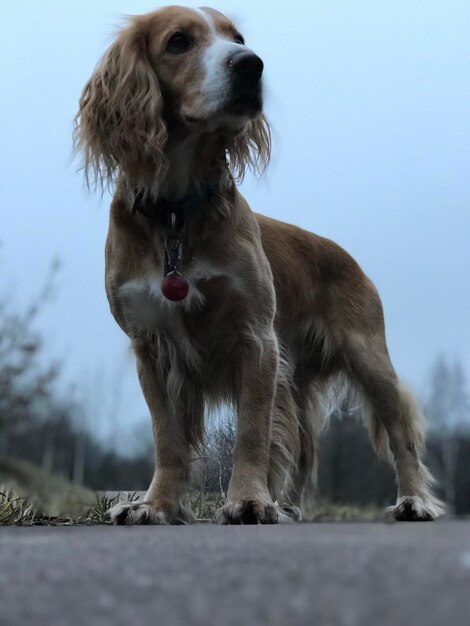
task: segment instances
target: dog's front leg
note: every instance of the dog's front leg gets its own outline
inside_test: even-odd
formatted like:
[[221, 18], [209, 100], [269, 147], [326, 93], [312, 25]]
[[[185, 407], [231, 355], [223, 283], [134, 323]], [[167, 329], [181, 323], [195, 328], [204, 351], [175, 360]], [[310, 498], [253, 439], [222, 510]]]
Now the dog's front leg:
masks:
[[277, 523], [278, 515], [269, 493], [267, 482], [272, 414], [277, 375], [279, 356], [277, 342], [274, 332], [270, 332], [267, 338], [256, 342], [243, 350], [240, 366], [236, 395], [238, 413], [237, 434], [233, 459], [233, 469], [225, 505], [218, 512], [219, 523], [227, 524], [242, 524]]
[[[189, 508], [185, 506], [190, 462], [190, 445], [187, 434], [186, 414], [183, 408], [188, 408], [182, 393], [176, 398], [168, 398], [167, 377], [160, 374], [156, 364], [158, 357], [145, 341], [139, 342], [134, 341], [133, 346], [136, 357], [140, 384], [151, 414], [156, 451], [156, 465], [153, 480], [143, 501], [125, 502], [116, 505], [109, 511], [112, 521], [116, 524], [179, 524], [190, 523], [194, 518]], [[202, 401], [200, 407], [197, 397], [193, 396], [190, 410], [202, 412]]]

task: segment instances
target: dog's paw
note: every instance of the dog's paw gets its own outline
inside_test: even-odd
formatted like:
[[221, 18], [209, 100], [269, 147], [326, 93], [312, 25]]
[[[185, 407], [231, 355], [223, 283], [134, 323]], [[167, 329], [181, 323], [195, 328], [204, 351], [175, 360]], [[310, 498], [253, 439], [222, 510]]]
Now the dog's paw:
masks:
[[279, 522], [298, 522], [302, 520], [302, 513], [300, 508], [296, 506], [292, 505], [281, 505], [279, 509]]
[[108, 511], [108, 515], [114, 525], [148, 525], [171, 524], [187, 524], [193, 522], [194, 518], [191, 512], [179, 506], [175, 512], [158, 507], [145, 502], [135, 501], [137, 502], [122, 502], [115, 505]]
[[404, 496], [399, 498], [396, 505], [388, 508], [388, 513], [397, 521], [420, 521], [432, 521], [436, 518], [444, 513], [444, 510], [439, 502], [435, 498], [425, 499], [418, 496]]
[[254, 499], [249, 500], [239, 500], [225, 504], [217, 513], [217, 519], [220, 524], [274, 524], [278, 522], [278, 513], [274, 504]]

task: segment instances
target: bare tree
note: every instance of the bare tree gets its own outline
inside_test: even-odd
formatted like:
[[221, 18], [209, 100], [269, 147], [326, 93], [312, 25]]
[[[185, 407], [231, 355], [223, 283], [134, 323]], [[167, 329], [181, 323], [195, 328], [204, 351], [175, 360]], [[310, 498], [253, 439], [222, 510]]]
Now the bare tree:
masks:
[[35, 320], [42, 306], [51, 297], [54, 279], [60, 264], [56, 261], [51, 264], [50, 271], [44, 286], [33, 302], [25, 311], [20, 313], [13, 310], [6, 294], [0, 300], [0, 451], [7, 453], [13, 438], [18, 438], [30, 425], [32, 413], [38, 418], [48, 415], [53, 394], [52, 386], [57, 374], [57, 367], [44, 365], [41, 359], [42, 341], [33, 328]]
[[206, 440], [206, 445], [204, 457], [204, 488], [208, 491], [221, 494], [223, 499], [226, 495], [232, 469], [232, 460], [236, 434], [236, 422], [233, 414], [222, 419], [218, 424], [209, 431]]

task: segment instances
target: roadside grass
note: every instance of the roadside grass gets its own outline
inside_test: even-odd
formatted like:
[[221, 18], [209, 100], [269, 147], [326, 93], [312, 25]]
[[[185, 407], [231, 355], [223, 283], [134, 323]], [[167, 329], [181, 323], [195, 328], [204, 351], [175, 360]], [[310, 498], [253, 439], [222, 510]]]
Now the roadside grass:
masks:
[[[111, 524], [106, 512], [120, 500], [135, 501], [142, 497], [144, 492], [106, 492], [96, 493], [88, 489], [75, 486], [63, 477], [53, 475], [30, 463], [21, 460], [0, 456], [0, 525], [98, 525]], [[332, 503], [313, 496], [306, 503], [304, 520], [316, 522], [363, 521], [382, 521], [385, 517], [383, 511], [376, 507], [358, 507], [346, 504]], [[219, 493], [202, 492], [194, 488], [189, 495], [190, 506], [200, 522], [213, 522], [217, 511], [223, 504], [223, 496]]]
[[350, 522], [355, 521], [359, 522], [384, 521], [388, 521], [386, 514], [385, 509], [372, 505], [361, 507], [349, 504], [331, 502], [320, 498], [316, 498], [306, 502], [303, 522]]
[[[14, 491], [0, 487], [0, 526], [11, 525], [24, 526], [91, 525], [110, 525], [108, 510], [121, 500], [134, 501], [139, 499], [137, 493], [122, 492], [111, 494], [95, 494], [95, 502], [83, 514], [76, 516], [57, 516], [45, 514], [29, 502], [28, 498], [19, 495]], [[366, 521], [379, 521], [384, 520], [384, 513], [374, 507], [364, 508], [317, 501], [308, 505], [304, 521], [315, 522]], [[191, 506], [199, 522], [210, 523], [214, 521], [216, 511], [224, 503], [220, 494], [204, 493], [194, 491], [190, 496]]]
[[[100, 525], [111, 524], [107, 512], [110, 508], [120, 500], [121, 494], [110, 497], [104, 494], [95, 494], [95, 503], [82, 514], [78, 516], [58, 516], [45, 514], [41, 511], [41, 507], [37, 508], [33, 505], [29, 503], [28, 498], [20, 496], [12, 490], [8, 490], [0, 487], [0, 526], [32, 526], [83, 525]], [[67, 505], [66, 503], [61, 507], [62, 511]], [[130, 500], [133, 499], [131, 494]]]
[[107, 511], [118, 502], [120, 498], [120, 494], [118, 494], [113, 497], [108, 497], [104, 494], [96, 494], [96, 503], [94, 507], [90, 509], [85, 519], [89, 520], [90, 523], [95, 524], [105, 524], [109, 522]]
[[2, 492], [15, 494], [17, 498], [23, 499], [32, 507], [35, 517], [75, 519], [87, 513], [89, 509], [95, 505], [96, 497], [94, 491], [74, 485], [66, 479], [60, 476], [54, 475], [33, 464], [23, 460], [0, 455], [0, 486]]
[[34, 513], [32, 507], [25, 498], [22, 498], [12, 491], [8, 490], [4, 491], [0, 490], [0, 525], [30, 525], [34, 518]]
[[218, 509], [223, 506], [224, 500], [221, 494], [213, 493], [206, 493], [194, 490], [190, 494], [189, 499], [192, 511], [193, 511], [198, 521], [205, 522], [213, 522]]

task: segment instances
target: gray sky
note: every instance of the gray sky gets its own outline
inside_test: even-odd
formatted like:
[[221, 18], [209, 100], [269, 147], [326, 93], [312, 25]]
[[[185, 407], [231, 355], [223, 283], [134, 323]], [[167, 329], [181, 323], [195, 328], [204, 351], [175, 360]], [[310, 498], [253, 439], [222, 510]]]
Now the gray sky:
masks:
[[[222, 0], [212, 5], [235, 19], [248, 43], [265, 61], [266, 109], [274, 130], [273, 161], [260, 182], [248, 176], [241, 190], [256, 211], [305, 227], [338, 242], [354, 256], [379, 288], [385, 307], [389, 349], [398, 372], [423, 394], [430, 365], [438, 353], [460, 358], [470, 372], [470, 211], [470, 36], [470, 3], [466, 0], [312, 1]], [[63, 261], [55, 300], [48, 305], [37, 326], [44, 333], [49, 356], [64, 359], [63, 382], [76, 380], [84, 395], [94, 395], [93, 405], [101, 432], [106, 433], [113, 419], [133, 425], [146, 415], [125, 338], [110, 315], [103, 287], [103, 254], [109, 198], [89, 193], [70, 158], [72, 121], [81, 90], [124, 14], [148, 12], [159, 5], [145, 0], [83, 0], [79, 2], [17, 0], [2, 5], [0, 51], [1, 88], [0, 117], [1, 140], [0, 165], [0, 291], [11, 291], [13, 302], [24, 304], [39, 290], [54, 255]]]

